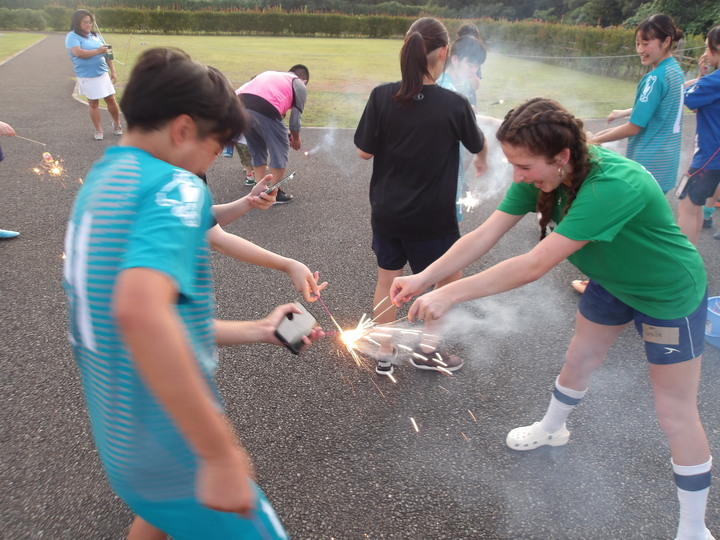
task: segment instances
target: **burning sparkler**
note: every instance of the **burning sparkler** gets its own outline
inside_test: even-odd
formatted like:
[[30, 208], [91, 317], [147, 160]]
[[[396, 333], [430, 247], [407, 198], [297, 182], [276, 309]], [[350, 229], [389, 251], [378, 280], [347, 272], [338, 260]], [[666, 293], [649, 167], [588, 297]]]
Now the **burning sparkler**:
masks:
[[[393, 325], [407, 318], [403, 317], [389, 323], [376, 324], [377, 319], [389, 310], [395, 306], [391, 305], [370, 320], [365, 313], [354, 328], [344, 329], [339, 325], [321, 298], [318, 298], [321, 304], [336, 327], [338, 332], [326, 332], [326, 334], [338, 335], [342, 343], [358, 366], [369, 369], [361, 355], [362, 344], [368, 343], [378, 348], [382, 346], [381, 341], [386, 341], [396, 337], [398, 333], [403, 334], [422, 335], [423, 341], [437, 342], [440, 338], [431, 334], [427, 334], [422, 331], [403, 328]], [[397, 342], [396, 347], [426, 362], [431, 361], [437, 364], [434, 368], [448, 375], [452, 375], [441, 355], [436, 352], [431, 359], [412, 348]], [[385, 297], [373, 309], [374, 314], [389, 297]], [[395, 383], [396, 379], [389, 373], [387, 376]], [[426, 343], [422, 344], [432, 347]]]
[[54, 177], [59, 177], [63, 175], [64, 167], [61, 165], [62, 159], [55, 160], [49, 152], [44, 152], [42, 155], [43, 160], [39, 166], [32, 168], [33, 172], [40, 176], [47, 174]]
[[457, 203], [465, 207], [466, 211], [471, 211], [479, 205], [480, 201], [471, 191], [466, 191], [466, 195], [458, 200]]

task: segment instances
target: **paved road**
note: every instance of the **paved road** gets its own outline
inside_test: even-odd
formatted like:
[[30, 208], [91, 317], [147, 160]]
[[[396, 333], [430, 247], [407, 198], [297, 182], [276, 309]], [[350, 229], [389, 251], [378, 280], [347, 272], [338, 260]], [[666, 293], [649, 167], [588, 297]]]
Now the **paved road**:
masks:
[[[579, 274], [564, 263], [534, 285], [465, 307], [453, 318], [452, 329], [466, 356], [466, 367], [452, 378], [399, 367], [396, 385], [357, 368], [330, 338], [298, 358], [270, 345], [222, 350], [219, 378], [230, 416], [254, 459], [258, 477], [292, 536], [297, 539], [420, 539], [673, 538], [677, 507], [667, 445], [655, 421], [641, 343], [633, 331], [625, 331], [596, 375], [587, 398], [571, 419], [572, 439], [567, 447], [519, 454], [504, 447], [506, 431], [536, 419], [543, 413], [571, 333], [577, 296], [567, 284]], [[30, 169], [41, 162], [42, 147], [17, 139], [2, 141], [7, 158], [0, 167], [3, 199], [0, 227], [21, 230], [19, 239], [0, 242], [0, 538], [121, 539], [131, 515], [107, 487], [91, 440], [77, 373], [65, 336], [64, 296], [61, 288], [62, 238], [71, 203], [87, 168], [115, 138], [94, 142], [85, 106], [71, 99], [72, 71], [59, 34], [52, 36], [0, 67], [0, 115], [22, 135], [47, 143], [47, 150], [64, 160], [65, 174], [61, 179], [36, 176]], [[308, 158], [293, 152], [291, 167], [299, 175], [287, 189], [297, 197], [292, 204], [247, 216], [229, 230], [318, 269], [332, 284], [323, 297], [339, 322], [349, 327], [371, 308], [375, 266], [371, 251], [367, 196], [369, 164], [356, 158], [350, 130], [307, 129], [303, 135]], [[296, 296], [285, 276], [218, 257], [214, 259], [220, 316], [254, 319]], [[708, 347], [700, 393], [702, 413], [715, 454], [720, 446], [720, 393], [720, 350]], [[527, 218], [483, 261], [472, 266], [475, 271], [530, 248], [537, 239], [536, 226]], [[210, 172], [210, 184], [218, 202], [243, 195], [237, 160], [219, 159]], [[711, 292], [720, 293], [720, 243], [705, 231], [699, 243], [710, 273]], [[720, 534], [720, 489], [709, 497], [708, 525]], [[497, 196], [466, 218], [463, 229], [475, 227], [492, 208]], [[332, 326], [320, 306], [310, 307], [326, 329]], [[690, 141], [693, 119], [685, 127]]]

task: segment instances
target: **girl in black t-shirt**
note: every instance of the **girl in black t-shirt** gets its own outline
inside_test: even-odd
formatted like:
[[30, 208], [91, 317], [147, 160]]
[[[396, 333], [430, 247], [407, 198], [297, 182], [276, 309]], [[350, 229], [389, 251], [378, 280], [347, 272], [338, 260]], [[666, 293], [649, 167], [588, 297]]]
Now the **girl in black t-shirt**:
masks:
[[[436, 85], [435, 81], [443, 71], [448, 52], [449, 37], [444, 25], [435, 18], [421, 18], [413, 23], [405, 37], [401, 53], [401, 81], [378, 86], [372, 91], [354, 138], [360, 156], [365, 159], [374, 158], [370, 188], [371, 218], [373, 233], [372, 245], [378, 261], [378, 275], [374, 302], [378, 323], [392, 322], [396, 316], [396, 309], [383, 301], [394, 278], [402, 275], [404, 266], [409, 263], [413, 272], [420, 272], [440, 256], [460, 237], [455, 209], [460, 143], [476, 156], [475, 165], [479, 176], [486, 168], [486, 150], [484, 138], [477, 126], [474, 114], [466, 98]], [[462, 367], [462, 359], [440, 354], [442, 364], [432, 358], [438, 358], [436, 347], [418, 346], [409, 359], [417, 368], [435, 370], [440, 365], [451, 371]], [[389, 340], [380, 346], [376, 373], [391, 376], [398, 351]], [[462, 277], [459, 273], [446, 279], [440, 285]]]

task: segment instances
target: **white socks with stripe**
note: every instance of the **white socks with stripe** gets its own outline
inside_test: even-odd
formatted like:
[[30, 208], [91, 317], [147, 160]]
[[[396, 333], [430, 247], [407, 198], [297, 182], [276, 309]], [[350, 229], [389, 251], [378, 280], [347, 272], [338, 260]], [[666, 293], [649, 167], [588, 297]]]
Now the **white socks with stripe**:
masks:
[[680, 516], [677, 533], [676, 540], [706, 540], [711, 538], [705, 524], [705, 514], [711, 479], [712, 456], [706, 463], [692, 466], [684, 466], [678, 465], [671, 461], [675, 478], [680, 508]]
[[558, 381], [559, 375], [555, 382], [555, 387], [551, 399], [550, 404], [544, 417], [539, 423], [539, 427], [547, 433], [554, 433], [563, 427], [570, 413], [585, 395], [588, 389], [580, 391], [561, 386]]

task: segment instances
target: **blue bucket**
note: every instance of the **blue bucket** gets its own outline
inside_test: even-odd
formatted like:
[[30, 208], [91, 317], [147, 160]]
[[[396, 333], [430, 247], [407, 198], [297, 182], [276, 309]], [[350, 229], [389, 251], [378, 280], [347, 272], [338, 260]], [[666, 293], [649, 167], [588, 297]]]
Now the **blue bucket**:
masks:
[[708, 306], [705, 335], [706, 341], [713, 346], [720, 348], [720, 296], [716, 296], [708, 298]]

